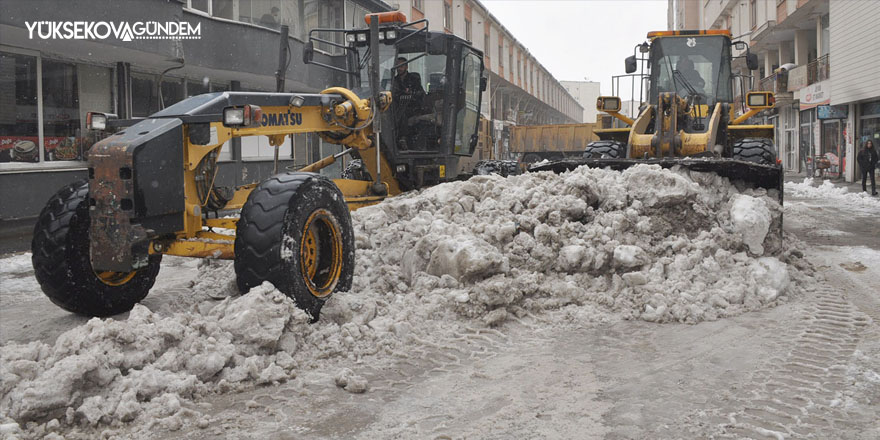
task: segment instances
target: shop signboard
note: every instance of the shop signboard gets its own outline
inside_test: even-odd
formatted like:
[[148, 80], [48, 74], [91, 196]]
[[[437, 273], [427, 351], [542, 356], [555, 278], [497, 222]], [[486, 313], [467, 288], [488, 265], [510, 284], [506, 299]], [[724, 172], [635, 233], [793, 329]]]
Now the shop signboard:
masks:
[[830, 105], [819, 105], [816, 107], [817, 111], [817, 118], [821, 120], [832, 119], [843, 119], [847, 118], [848, 114], [848, 106], [844, 105], [838, 105], [834, 106]]
[[802, 111], [816, 107], [820, 105], [825, 105], [830, 104], [831, 88], [831, 82], [826, 80], [808, 86], [800, 90], [800, 110]]

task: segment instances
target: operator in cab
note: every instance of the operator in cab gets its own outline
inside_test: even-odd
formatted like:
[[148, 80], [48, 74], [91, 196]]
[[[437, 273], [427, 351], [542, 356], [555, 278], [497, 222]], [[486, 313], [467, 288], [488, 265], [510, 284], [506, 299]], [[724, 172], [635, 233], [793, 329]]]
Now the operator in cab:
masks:
[[408, 122], [410, 116], [417, 115], [422, 113], [422, 101], [425, 95], [424, 87], [422, 87], [421, 76], [417, 73], [408, 71], [408, 60], [404, 57], [398, 57], [395, 63], [399, 64], [392, 82], [392, 101], [395, 106], [395, 116], [396, 124], [399, 129], [399, 135], [398, 142], [403, 149], [408, 149], [408, 143], [411, 133], [411, 128]]
[[693, 61], [685, 55], [676, 62], [676, 71], [680, 72], [680, 77], [676, 78], [677, 86], [680, 96], [688, 96], [688, 89], [686, 85], [681, 82], [682, 77], [689, 85], [695, 89], [697, 93], [704, 93], [705, 82], [699, 72], [695, 69]]

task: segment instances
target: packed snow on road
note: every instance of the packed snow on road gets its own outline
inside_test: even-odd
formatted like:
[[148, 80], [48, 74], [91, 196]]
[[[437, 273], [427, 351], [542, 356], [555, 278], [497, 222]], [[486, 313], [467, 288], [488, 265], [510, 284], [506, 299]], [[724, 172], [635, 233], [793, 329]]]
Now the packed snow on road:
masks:
[[[199, 403], [223, 395], [286, 382], [307, 393], [310, 381], [331, 382], [352, 394], [371, 393], [371, 382], [360, 373], [364, 366], [389, 365], [408, 353], [452, 343], [466, 333], [503, 333], [507, 325], [519, 321], [547, 327], [572, 328], [634, 320], [681, 327], [777, 306], [800, 296], [814, 273], [795, 237], [780, 238], [781, 207], [776, 193], [739, 187], [716, 175], [642, 165], [620, 172], [583, 167], [561, 174], [542, 172], [510, 177], [481, 176], [399, 196], [352, 213], [355, 229], [357, 267], [351, 291], [334, 293], [315, 325], [292, 301], [267, 283], [239, 296], [230, 262], [166, 257], [158, 279], [175, 272], [188, 293], [168, 292], [168, 283], [156, 285], [147, 300], [127, 314], [108, 319], [91, 319], [51, 338], [6, 343], [0, 350], [0, 430], [7, 437], [87, 438], [101, 432], [147, 438], [152, 431], [211, 427], [212, 416], [200, 410]], [[3, 304], [42, 300], [44, 308], [56, 307], [43, 298], [30, 270], [30, 253], [0, 260]]]

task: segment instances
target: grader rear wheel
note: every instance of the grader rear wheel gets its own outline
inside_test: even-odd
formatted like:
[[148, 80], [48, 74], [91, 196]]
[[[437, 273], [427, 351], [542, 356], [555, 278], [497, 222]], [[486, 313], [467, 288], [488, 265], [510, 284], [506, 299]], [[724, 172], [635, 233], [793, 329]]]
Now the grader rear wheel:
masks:
[[267, 280], [292, 299], [316, 321], [323, 305], [333, 292], [349, 290], [353, 281], [354, 259], [354, 238], [349, 211], [340, 191], [329, 179], [313, 173], [288, 173], [275, 176], [263, 182], [252, 192], [243, 208], [237, 227], [234, 264], [239, 288], [243, 293]]

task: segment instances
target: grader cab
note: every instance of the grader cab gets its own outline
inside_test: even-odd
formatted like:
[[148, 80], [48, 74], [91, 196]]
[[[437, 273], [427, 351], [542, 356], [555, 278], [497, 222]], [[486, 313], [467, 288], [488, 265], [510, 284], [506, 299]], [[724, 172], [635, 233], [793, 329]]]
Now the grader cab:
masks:
[[[158, 275], [162, 255], [234, 260], [238, 287], [243, 292], [268, 280], [317, 320], [320, 308], [333, 292], [350, 289], [355, 265], [353, 231], [349, 211], [375, 203], [406, 190], [457, 178], [457, 158], [471, 154], [476, 144], [481, 92], [486, 87], [482, 75], [482, 53], [454, 35], [428, 31], [426, 19], [408, 24], [402, 13], [367, 14], [365, 29], [321, 29], [344, 34], [344, 45], [311, 35], [304, 52], [304, 62], [313, 62], [314, 43], [339, 45], [346, 53], [346, 67], [326, 66], [349, 73], [349, 88], [333, 87], [318, 93], [284, 93], [219, 92], [191, 97], [139, 121], [120, 121], [108, 114], [90, 113], [87, 121], [91, 129], [119, 128], [116, 132], [94, 145], [88, 155], [89, 179], [66, 186], [51, 198], [38, 219], [32, 243], [35, 277], [51, 301], [68, 311], [89, 316], [107, 316], [127, 311], [146, 296]], [[284, 172], [257, 183], [229, 189], [215, 186], [219, 150], [228, 139], [244, 136], [268, 136], [271, 145], [280, 146], [287, 136], [314, 132], [327, 142], [343, 145], [348, 149], [293, 172]], [[331, 180], [315, 172], [348, 153], [359, 160], [355, 178]], [[409, 72], [406, 91], [395, 76]]]
[[[619, 119], [626, 127], [593, 130], [600, 140], [589, 143], [581, 159], [564, 160], [538, 166], [530, 169], [561, 171], [583, 165], [600, 168], [624, 169], [640, 163], [657, 164], [666, 168], [678, 166], [700, 171], [712, 172], [753, 187], [775, 190], [780, 202], [782, 198], [783, 171], [777, 159], [773, 125], [747, 125], [748, 119], [760, 112], [775, 106], [772, 92], [749, 92], [744, 103], [750, 108], [739, 116], [735, 115], [734, 89], [738, 79], [740, 90], [746, 90], [744, 77], [731, 74], [732, 48], [737, 47], [745, 49], [743, 56], [750, 71], [757, 68], [757, 57], [749, 52], [747, 43], [731, 41], [730, 31], [722, 30], [650, 32], [646, 43], [636, 46], [636, 54], [626, 59], [626, 74], [636, 73], [640, 60], [644, 69], [637, 77], [646, 81], [647, 92], [638, 115], [633, 119], [621, 113], [621, 98], [613, 96], [598, 97], [597, 109]], [[647, 58], [637, 58], [643, 54], [648, 54]]]

